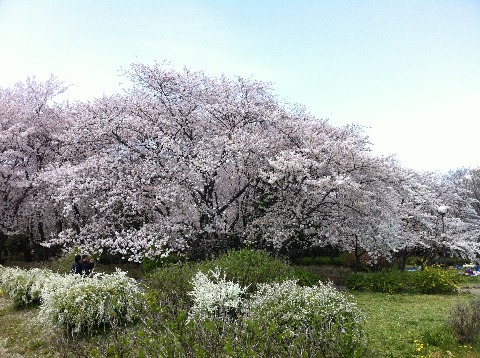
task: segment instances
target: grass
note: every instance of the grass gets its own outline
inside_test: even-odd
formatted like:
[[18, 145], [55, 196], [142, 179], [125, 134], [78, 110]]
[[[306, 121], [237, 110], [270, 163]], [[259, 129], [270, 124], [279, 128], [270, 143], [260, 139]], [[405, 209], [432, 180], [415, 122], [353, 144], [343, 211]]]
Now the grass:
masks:
[[37, 307], [20, 310], [13, 309], [13, 302], [0, 295], [0, 357], [24, 357], [28, 358], [33, 357], [63, 357], [54, 349], [52, 349], [52, 344], [55, 340], [54, 336], [36, 323], [36, 318], [38, 311]]
[[452, 334], [446, 326], [445, 322], [450, 308], [454, 305], [457, 299], [464, 300], [466, 305], [473, 296], [468, 294], [450, 295], [392, 294], [364, 292], [355, 292], [353, 295], [359, 306], [366, 314], [368, 318], [367, 332], [369, 339], [369, 357], [401, 358], [408, 357], [480, 357], [480, 345], [461, 345], [455, 342]]
[[480, 276], [461, 276], [461, 286], [464, 288], [480, 288]]

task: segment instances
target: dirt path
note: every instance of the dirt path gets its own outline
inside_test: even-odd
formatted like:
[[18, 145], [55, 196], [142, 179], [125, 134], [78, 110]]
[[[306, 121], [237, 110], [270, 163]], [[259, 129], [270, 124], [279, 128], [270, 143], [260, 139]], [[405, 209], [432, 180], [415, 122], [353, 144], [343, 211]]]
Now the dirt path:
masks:
[[461, 288], [460, 291], [461, 292], [473, 294], [478, 295], [480, 295], [480, 287], [469, 287], [465, 288]]

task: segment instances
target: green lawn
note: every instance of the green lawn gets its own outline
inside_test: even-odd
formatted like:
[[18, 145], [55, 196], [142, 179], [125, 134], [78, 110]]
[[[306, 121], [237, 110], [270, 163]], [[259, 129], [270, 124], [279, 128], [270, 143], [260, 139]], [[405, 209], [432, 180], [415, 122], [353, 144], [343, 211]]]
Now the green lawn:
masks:
[[0, 357], [5, 358], [28, 357], [62, 357], [56, 346], [56, 337], [52, 335], [36, 322], [36, 317], [38, 312], [38, 308], [32, 308], [21, 310], [15, 310], [11, 301], [0, 295]]
[[355, 292], [353, 295], [359, 306], [366, 314], [368, 318], [367, 330], [370, 350], [369, 357], [396, 357], [400, 358], [411, 357], [480, 357], [480, 345], [461, 345], [455, 342], [445, 323], [450, 308], [458, 299], [464, 301], [466, 305], [473, 296], [469, 294], [449, 295], [424, 295], [394, 294]]

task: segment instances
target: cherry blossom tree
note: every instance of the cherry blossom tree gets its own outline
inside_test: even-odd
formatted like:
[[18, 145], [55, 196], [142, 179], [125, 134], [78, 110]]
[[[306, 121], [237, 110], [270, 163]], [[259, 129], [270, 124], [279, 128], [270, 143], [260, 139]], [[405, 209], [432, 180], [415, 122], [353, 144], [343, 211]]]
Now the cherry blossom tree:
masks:
[[307, 123], [302, 123], [302, 140], [296, 149], [281, 152], [269, 162], [270, 166], [262, 175], [268, 189], [266, 189], [264, 214], [257, 218], [254, 225], [258, 230], [253, 236], [271, 243], [281, 252], [286, 250], [300, 238], [307, 239], [305, 244], [323, 246], [330, 245], [355, 253], [356, 262], [366, 252], [374, 259], [383, 256], [389, 256], [398, 245], [399, 229], [399, 221], [395, 214], [396, 210], [397, 194], [389, 184], [389, 160], [385, 158], [377, 158], [371, 155], [368, 140], [358, 127], [334, 128], [326, 122], [320, 122], [312, 119]]
[[[271, 249], [280, 254], [285, 254], [294, 247], [331, 245], [354, 254], [357, 265], [364, 254], [373, 260], [403, 257], [420, 248], [435, 254], [448, 251], [468, 256], [477, 251], [478, 231], [478, 216], [472, 208], [473, 202], [457, 186], [444, 183], [432, 174], [418, 173], [401, 167], [391, 158], [376, 157], [370, 152], [368, 139], [359, 127], [349, 126], [339, 128], [312, 116], [302, 108], [282, 103], [274, 96], [269, 84], [251, 79], [208, 76], [198, 71], [178, 71], [164, 64], [150, 66], [135, 64], [125, 73], [133, 85], [123, 93], [61, 108], [50, 104], [48, 95], [40, 117], [29, 130], [36, 133], [44, 129], [33, 151], [13, 156], [6, 148], [1, 162], [6, 173], [13, 168], [22, 174], [8, 180], [10, 203], [21, 202], [31, 215], [42, 216], [42, 238], [46, 245], [74, 246], [90, 251], [120, 254], [134, 261], [168, 254], [172, 251], [187, 253], [194, 257], [205, 257], [226, 249], [247, 244]], [[30, 162], [26, 172], [23, 159], [40, 152], [39, 160]], [[446, 217], [440, 217], [436, 210], [442, 204], [450, 208]], [[20, 188], [27, 188], [29, 201], [14, 199], [22, 197]], [[3, 209], [4, 220], [19, 216], [7, 214], [14, 206]], [[439, 231], [440, 218], [446, 229]], [[22, 106], [12, 105], [12, 113]], [[12, 124], [4, 124], [11, 133]]]
[[480, 208], [479, 183], [478, 170], [470, 169], [465, 176], [455, 179], [450, 178], [446, 176], [441, 177], [439, 181], [440, 185], [439, 191], [446, 197], [445, 201], [451, 204], [447, 213], [444, 217], [445, 223], [442, 219], [442, 231], [445, 235], [443, 236], [454, 235], [461, 237], [460, 250], [468, 248], [470, 258], [479, 253], [479, 249], [478, 245], [471, 245], [471, 242], [480, 242]]
[[55, 157], [59, 151], [61, 131], [64, 127], [63, 106], [54, 102], [54, 98], [64, 92], [66, 88], [53, 77], [43, 83], [39, 82], [34, 78], [27, 79], [24, 83], [20, 82], [10, 89], [0, 89], [0, 240], [0, 254], [2, 245], [8, 236], [14, 233], [19, 232], [26, 234], [31, 239], [45, 240], [46, 234], [44, 211], [39, 199], [34, 183], [37, 176]]
[[472, 204], [476, 212], [480, 215], [480, 167], [476, 168], [462, 168], [449, 172], [444, 178], [445, 181], [450, 182], [461, 190], [463, 194], [462, 195], [471, 199]]
[[44, 176], [44, 180], [55, 184], [55, 201], [63, 206], [63, 212], [71, 226], [57, 238], [57, 242], [89, 247], [95, 250], [108, 249], [137, 260], [143, 256], [164, 254], [173, 249], [182, 250], [186, 248], [204, 255], [233, 245], [241, 240], [246, 226], [246, 217], [259, 180], [259, 170], [268, 164], [268, 159], [295, 141], [284, 129], [296, 114], [288, 112], [280, 106], [265, 83], [244, 79], [211, 78], [200, 72], [178, 72], [164, 66], [134, 65], [128, 73], [134, 85], [127, 94], [103, 98], [90, 105], [78, 105], [77, 114], [66, 140], [68, 144], [60, 164]]
[[[474, 202], [459, 185], [434, 173], [419, 173], [403, 168], [398, 168], [400, 175], [396, 188], [400, 195], [401, 201], [398, 214], [402, 221], [403, 243], [396, 255], [403, 258], [403, 264], [409, 255], [415, 252], [422, 252], [427, 262], [432, 262], [448, 253], [471, 258], [478, 252], [479, 230], [480, 220], [474, 208]], [[449, 209], [446, 215], [438, 212], [440, 206], [445, 206]]]

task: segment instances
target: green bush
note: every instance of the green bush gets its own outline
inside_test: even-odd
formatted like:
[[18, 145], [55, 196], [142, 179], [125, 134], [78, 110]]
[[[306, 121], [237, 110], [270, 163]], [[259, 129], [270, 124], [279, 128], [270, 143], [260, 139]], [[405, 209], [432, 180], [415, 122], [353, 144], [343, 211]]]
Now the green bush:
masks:
[[341, 256], [337, 256], [330, 259], [330, 265], [336, 266], [338, 267], [345, 266], [345, 258]]
[[[131, 351], [143, 356], [229, 356], [233, 357], [252, 356], [258, 357], [301, 356], [336, 357], [338, 346], [345, 351], [344, 356], [352, 356], [363, 348], [363, 315], [336, 290], [318, 283], [318, 276], [310, 271], [293, 267], [263, 251], [238, 250], [229, 252], [212, 261], [176, 264], [159, 268], [147, 276], [144, 282], [148, 289], [148, 305], [141, 318], [146, 326], [124, 342], [124, 347], [116, 346], [117, 351]], [[292, 316], [298, 315], [304, 322], [295, 329], [295, 334], [291, 335], [290, 328], [285, 326], [282, 320], [270, 319], [262, 320], [260, 310], [268, 307], [259, 303], [260, 298], [270, 294], [263, 291], [256, 292], [259, 287], [284, 287], [283, 281], [290, 282], [290, 286], [274, 297], [279, 298], [283, 295], [297, 296], [297, 302], [303, 301], [296, 306], [287, 307], [286, 301], [278, 304]], [[195, 285], [195, 277], [209, 280], [207, 284]], [[313, 287], [299, 286], [294, 280], [299, 280]], [[211, 276], [210, 271], [223, 273], [216, 278]], [[331, 330], [324, 329], [328, 319]], [[324, 303], [323, 311], [320, 311], [320, 302]], [[228, 304], [222, 301], [222, 297], [228, 300]], [[246, 307], [253, 309], [251, 315]]]
[[414, 290], [420, 293], [430, 294], [441, 293], [452, 293], [457, 291], [459, 287], [460, 277], [458, 272], [444, 269], [438, 265], [434, 265], [430, 266], [425, 266], [423, 270], [414, 272], [412, 278], [413, 283], [412, 286]]
[[318, 265], [331, 265], [332, 263], [332, 259], [329, 257], [321, 256], [317, 256], [319, 257], [315, 257], [313, 261], [313, 264]]
[[351, 289], [358, 290], [365, 290], [377, 292], [395, 293], [404, 291], [409, 289], [409, 281], [410, 277], [406, 275], [412, 274], [393, 270], [381, 271], [373, 273], [353, 273], [347, 277], [346, 286]]
[[144, 258], [142, 261], [142, 268], [143, 272], [148, 274], [149, 273], [153, 272], [154, 270], [163, 266], [164, 266], [162, 261], [148, 258]]
[[452, 266], [468, 264], [472, 261], [468, 259], [459, 258], [455, 257], [450, 257], [452, 258], [446, 258], [445, 261], [445, 265], [448, 266]]
[[21, 269], [17, 267], [6, 267], [0, 266], [0, 289], [11, 299], [12, 299], [16, 308], [22, 308], [32, 303], [40, 303], [40, 292], [46, 280], [54, 274], [50, 270], [46, 270], [34, 268], [29, 270]]
[[448, 268], [448, 266], [453, 266], [457, 265], [457, 259], [453, 258], [446, 258], [445, 260], [445, 264]]
[[306, 267], [307, 270], [313, 272], [317, 278], [323, 282], [331, 282], [336, 285], [343, 286], [345, 285], [346, 280], [352, 272], [352, 269], [347, 267], [341, 267], [330, 265], [323, 265], [321, 266], [312, 266]]
[[309, 266], [307, 265], [312, 265], [314, 262], [313, 258], [311, 257], [304, 257], [301, 261], [302, 265]]
[[293, 267], [285, 260], [273, 257], [271, 254], [263, 251], [256, 251], [244, 249], [229, 251], [213, 261], [208, 269], [212, 269], [216, 266], [225, 273], [228, 279], [233, 280], [244, 286], [249, 286], [249, 292], [255, 291], [257, 285], [261, 283], [266, 283], [291, 279], [297, 279], [301, 285], [312, 285], [318, 282], [318, 276], [309, 270]]
[[393, 270], [370, 273], [354, 273], [347, 277], [346, 286], [351, 289], [360, 290], [367, 290], [377, 292], [393, 293], [402, 292], [431, 294], [440, 293], [451, 293], [457, 291], [460, 278], [457, 272], [450, 270], [446, 270], [437, 265], [425, 266], [424, 270], [420, 271], [410, 272]]
[[[166, 307], [170, 307], [173, 315], [178, 314], [181, 310], [188, 311], [193, 303], [192, 299], [187, 293], [192, 290], [192, 285], [191, 281], [199, 268], [205, 266], [200, 263], [196, 264], [192, 263], [179, 263], [159, 268], [146, 276], [144, 280], [144, 284], [148, 289], [147, 299], [151, 309], [156, 310], [157, 306]], [[208, 272], [208, 269], [204, 268], [202, 272]]]
[[226, 275], [226, 279], [237, 283], [244, 287], [248, 286], [248, 292], [254, 292], [256, 287], [260, 283], [265, 283], [289, 279], [297, 279], [301, 285], [313, 285], [318, 282], [318, 275], [307, 270], [291, 266], [286, 261], [275, 258], [267, 252], [243, 249], [230, 251], [211, 261], [205, 261], [194, 263], [183, 263], [171, 264], [157, 269], [145, 277], [145, 283], [149, 290], [149, 302], [153, 305], [174, 305], [176, 310], [183, 310], [188, 311], [193, 303], [191, 298], [187, 293], [193, 289], [191, 281], [199, 270], [205, 274], [217, 267]]

